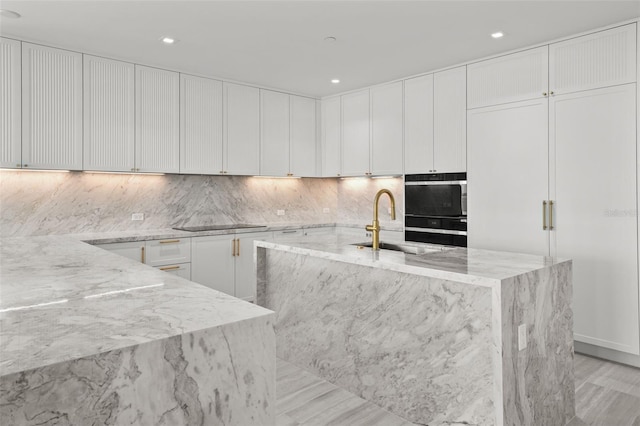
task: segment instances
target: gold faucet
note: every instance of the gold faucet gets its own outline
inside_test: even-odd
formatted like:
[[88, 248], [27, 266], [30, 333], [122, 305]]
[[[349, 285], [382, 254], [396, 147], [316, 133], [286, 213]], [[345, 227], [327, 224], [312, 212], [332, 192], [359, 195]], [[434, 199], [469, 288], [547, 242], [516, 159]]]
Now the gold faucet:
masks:
[[365, 230], [372, 232], [373, 243], [372, 246], [372, 250], [376, 251], [379, 250], [379, 234], [380, 230], [379, 219], [379, 202], [381, 195], [386, 193], [390, 197], [391, 211], [391, 219], [396, 220], [395, 201], [393, 194], [387, 189], [382, 189], [377, 192], [374, 201], [373, 223], [370, 225], [366, 225]]

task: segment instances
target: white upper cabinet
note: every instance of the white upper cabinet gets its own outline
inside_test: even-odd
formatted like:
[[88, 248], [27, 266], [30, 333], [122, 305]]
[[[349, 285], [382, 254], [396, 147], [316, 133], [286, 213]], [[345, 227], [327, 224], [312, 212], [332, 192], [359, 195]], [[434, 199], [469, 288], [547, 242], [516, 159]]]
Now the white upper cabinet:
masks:
[[541, 47], [499, 57], [467, 65], [467, 108], [469, 109], [539, 98], [547, 96], [548, 88], [548, 46]]
[[369, 89], [342, 96], [342, 175], [347, 176], [361, 176], [370, 174], [370, 118]]
[[261, 104], [260, 112], [261, 114], [261, 121], [260, 125], [261, 133], [261, 149], [260, 174], [266, 176], [286, 176], [289, 172], [289, 147], [290, 125], [290, 106], [289, 95], [282, 93], [266, 90], [260, 90]]
[[433, 133], [434, 129], [433, 100], [433, 74], [429, 74], [404, 81], [404, 174], [411, 174], [433, 172]]
[[128, 172], [135, 169], [135, 72], [133, 64], [86, 55], [84, 55], [84, 136], [83, 169], [88, 170]]
[[21, 155], [21, 46], [19, 41], [4, 38], [0, 38], [0, 129], [0, 168], [22, 168]]
[[322, 177], [333, 177], [341, 175], [341, 121], [342, 117], [341, 108], [341, 97], [335, 97], [322, 100], [321, 105], [321, 122], [322, 126], [321, 137], [322, 167]]
[[402, 174], [403, 170], [403, 82], [399, 82], [371, 88], [371, 173], [375, 175]]
[[22, 163], [24, 168], [43, 169], [59, 169], [82, 170], [82, 54], [30, 44], [22, 43]]
[[225, 101], [224, 116], [224, 142], [225, 164], [224, 169], [225, 173], [237, 175], [259, 175], [260, 171], [260, 93], [259, 89], [247, 86], [229, 83], [223, 83]]
[[179, 140], [180, 136], [179, 129], [180, 118], [179, 113], [179, 77], [178, 73], [136, 65], [136, 171], [145, 172], [156, 172], [179, 173]]
[[549, 90], [555, 95], [627, 83], [636, 81], [636, 23], [631, 24], [575, 38], [562, 42], [551, 44], [549, 52], [550, 72]]
[[223, 95], [222, 82], [215, 80], [180, 74], [180, 173], [191, 174], [218, 174], [223, 172]]
[[434, 172], [466, 172], [466, 66], [460, 67], [434, 74]]
[[317, 153], [316, 138], [317, 133], [316, 122], [316, 101], [313, 99], [291, 95], [290, 102], [290, 160], [289, 172], [295, 176], [305, 176], [310, 177], [317, 176], [316, 163]]

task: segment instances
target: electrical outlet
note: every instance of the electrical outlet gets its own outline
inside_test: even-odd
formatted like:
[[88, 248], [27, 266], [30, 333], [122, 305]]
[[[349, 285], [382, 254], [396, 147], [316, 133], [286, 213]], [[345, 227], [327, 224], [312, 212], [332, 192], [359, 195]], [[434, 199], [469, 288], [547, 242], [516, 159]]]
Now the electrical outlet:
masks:
[[277, 215], [280, 216], [284, 216], [285, 214], [285, 210], [277, 210]]
[[522, 324], [518, 326], [518, 350], [521, 351], [527, 348], [527, 328], [526, 324]]
[[140, 221], [144, 220], [144, 213], [133, 213], [131, 217], [131, 220], [134, 221]]
[[323, 208], [323, 213], [330, 213], [330, 209], [328, 208]]

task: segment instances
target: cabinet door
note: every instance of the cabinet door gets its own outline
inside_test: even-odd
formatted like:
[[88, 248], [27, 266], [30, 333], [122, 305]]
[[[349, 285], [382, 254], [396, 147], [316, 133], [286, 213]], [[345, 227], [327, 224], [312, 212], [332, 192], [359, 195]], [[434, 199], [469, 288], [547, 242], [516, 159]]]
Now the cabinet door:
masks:
[[223, 129], [223, 105], [222, 82], [215, 80], [181, 74], [180, 109], [180, 173], [189, 174], [218, 174], [223, 172], [223, 141], [222, 137]]
[[136, 171], [147, 172], [155, 172], [178, 173], [179, 169], [179, 77], [178, 73], [136, 65]]
[[257, 280], [256, 275], [256, 265], [254, 253], [254, 241], [267, 239], [271, 237], [271, 232], [261, 232], [257, 233], [238, 234], [235, 236], [238, 241], [235, 259], [235, 296], [242, 299], [250, 301], [255, 301], [256, 297]]
[[466, 68], [464, 66], [434, 74], [434, 171], [441, 172], [462, 172], [466, 170]]
[[224, 111], [224, 157], [226, 161], [224, 169], [226, 173], [237, 175], [258, 175], [260, 171], [260, 158], [259, 154], [260, 140], [260, 96], [259, 89], [246, 86], [228, 83], [224, 83], [225, 106]]
[[482, 107], [545, 97], [548, 92], [548, 45], [537, 48], [502, 56], [492, 59], [471, 64], [467, 66], [467, 109]]
[[475, 248], [545, 255], [549, 255], [549, 232], [543, 229], [542, 201], [548, 199], [548, 99], [535, 100], [469, 110], [468, 227], [468, 247]]
[[636, 23], [575, 38], [563, 42], [551, 44], [549, 52], [550, 56], [550, 77], [549, 88], [556, 95], [602, 87], [623, 84], [636, 81]]
[[312, 177], [317, 176], [316, 165], [316, 101], [313, 99], [290, 95], [291, 124], [290, 131], [290, 173], [295, 176]]
[[22, 160], [24, 168], [82, 170], [82, 54], [73, 52], [24, 43], [22, 43]]
[[235, 293], [235, 270], [233, 253], [234, 247], [233, 235], [224, 235], [222, 236], [200, 237], [195, 237], [191, 239], [192, 248], [191, 255], [191, 281], [198, 283], [233, 296]]
[[21, 152], [21, 46], [19, 41], [4, 38], [0, 38], [0, 126], [2, 130], [0, 134], [0, 168], [22, 168]]
[[347, 176], [361, 176], [368, 175], [370, 171], [370, 120], [369, 89], [342, 96], [342, 175]]
[[434, 134], [433, 95], [433, 74], [429, 74], [404, 81], [404, 174], [413, 174], [433, 172], [433, 138]]
[[286, 176], [289, 172], [289, 153], [290, 107], [289, 95], [282, 93], [266, 90], [260, 90], [261, 104], [260, 112], [261, 114], [261, 149], [260, 174], [266, 176]]
[[144, 250], [145, 244], [144, 240], [139, 242], [113, 243], [96, 245], [94, 246], [138, 262], [144, 263], [145, 259], [145, 255]]
[[637, 218], [636, 147], [636, 91], [635, 84], [613, 87], [554, 97], [550, 100], [550, 148], [555, 151], [555, 194], [556, 206], [554, 217], [555, 256], [573, 259], [573, 304], [575, 340], [634, 354], [639, 355]]
[[115, 171], [127, 172], [133, 171], [135, 164], [134, 160], [135, 148], [135, 73], [133, 64], [84, 55], [84, 138], [83, 169], [88, 170]]
[[371, 89], [371, 173], [375, 175], [387, 175], [402, 174], [403, 168], [403, 83], [401, 81], [390, 84], [376, 87]]
[[341, 105], [341, 97], [334, 97], [322, 101], [321, 106], [322, 112], [321, 116], [322, 130], [322, 177], [333, 177], [341, 175], [341, 122], [342, 118]]

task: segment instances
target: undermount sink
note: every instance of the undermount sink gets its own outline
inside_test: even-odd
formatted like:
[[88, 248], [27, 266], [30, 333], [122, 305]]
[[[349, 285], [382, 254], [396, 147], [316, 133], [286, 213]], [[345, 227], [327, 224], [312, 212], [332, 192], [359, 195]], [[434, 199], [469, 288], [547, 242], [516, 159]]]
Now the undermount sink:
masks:
[[[434, 246], [402, 244], [394, 243], [380, 242], [378, 247], [382, 250], [399, 251], [408, 254], [412, 254], [417, 255], [421, 254], [438, 252], [447, 250], [449, 248], [442, 246]], [[357, 249], [371, 248], [373, 244], [372, 242], [366, 242], [360, 243], [351, 244], [359, 248]]]

